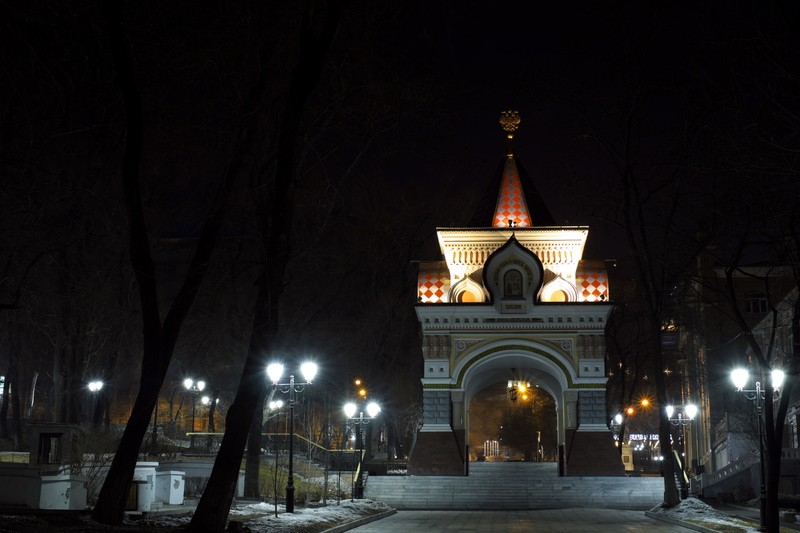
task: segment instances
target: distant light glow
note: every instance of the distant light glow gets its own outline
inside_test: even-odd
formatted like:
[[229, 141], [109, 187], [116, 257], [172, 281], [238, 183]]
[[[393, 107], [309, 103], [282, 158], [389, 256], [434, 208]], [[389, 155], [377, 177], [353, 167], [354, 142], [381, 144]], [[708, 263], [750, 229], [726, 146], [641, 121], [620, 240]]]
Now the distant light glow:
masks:
[[281, 400], [275, 400], [269, 402], [269, 409], [272, 411], [280, 409], [283, 405], [283, 401]]

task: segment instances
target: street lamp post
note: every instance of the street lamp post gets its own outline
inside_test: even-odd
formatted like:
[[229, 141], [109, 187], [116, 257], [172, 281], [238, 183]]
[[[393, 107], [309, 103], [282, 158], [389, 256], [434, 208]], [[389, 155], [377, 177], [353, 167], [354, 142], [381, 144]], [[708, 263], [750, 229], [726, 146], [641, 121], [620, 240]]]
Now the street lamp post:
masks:
[[621, 413], [617, 413], [611, 420], [610, 425], [612, 430], [616, 432], [616, 436], [618, 444], [620, 447], [623, 438], [622, 431], [622, 425], [624, 418]]
[[311, 385], [317, 371], [317, 365], [312, 362], [306, 362], [300, 365], [300, 370], [306, 382], [296, 382], [294, 375], [289, 375], [289, 383], [279, 383], [285, 369], [281, 363], [271, 363], [267, 368], [267, 373], [274, 387], [281, 392], [288, 395], [289, 417], [289, 452], [288, 479], [286, 489], [286, 511], [294, 514], [294, 496], [293, 467], [293, 416], [294, 406], [297, 400], [296, 395], [303, 392], [306, 386]]
[[692, 423], [697, 415], [698, 409], [696, 405], [692, 404], [686, 404], [677, 406], [667, 405], [666, 410], [668, 418], [671, 423], [679, 428], [680, 467], [681, 467], [680, 494], [681, 499], [688, 499], [688, 488], [685, 465], [685, 441], [683, 433], [685, 427]]
[[209, 396], [203, 396], [201, 399], [201, 403], [208, 408], [208, 435], [206, 441], [206, 448], [209, 453], [213, 447], [213, 433], [216, 433], [215, 420], [215, 414], [217, 406], [219, 403], [219, 398], [212, 398]]
[[[359, 499], [363, 498], [363, 459], [364, 437], [364, 427], [372, 421], [379, 413], [381, 409], [377, 403], [371, 402], [366, 406], [367, 414], [365, 418], [363, 410], [358, 410], [356, 403], [348, 402], [344, 407], [345, 414], [350, 422], [357, 427], [359, 439], [359, 466], [358, 473], [354, 488], [354, 497]], [[359, 411], [356, 418], [356, 411]]]
[[[275, 517], [278, 517], [278, 476], [274, 474], [273, 478], [274, 508]], [[283, 400], [273, 400], [268, 403], [269, 412], [279, 411], [283, 406]], [[275, 452], [275, 471], [277, 472], [279, 454], [276, 445]], [[269, 428], [269, 413], [266, 418], [267, 430], [268, 437], [271, 443], [271, 438]], [[267, 448], [269, 448], [268, 444]]]
[[98, 396], [99, 391], [103, 388], [103, 382], [99, 380], [95, 380], [89, 382], [87, 386], [92, 396], [93, 401], [92, 410], [92, 427], [98, 427], [100, 422], [99, 417], [97, 412], [99, 403]]
[[[196, 395], [205, 389], [206, 383], [202, 380], [195, 381], [191, 378], [186, 378], [183, 383], [185, 388], [192, 396], [191, 432], [194, 433], [195, 429], [195, 417]], [[193, 433], [190, 437], [190, 448], [194, 449], [194, 436]]]
[[[764, 423], [763, 419], [762, 408], [765, 401], [765, 391], [759, 381], [755, 381], [755, 389], [744, 389], [749, 379], [749, 372], [743, 368], [736, 368], [731, 373], [731, 379], [738, 392], [742, 393], [749, 400], [753, 401], [756, 406], [758, 418], [759, 439], [760, 483], [760, 531], [767, 531], [766, 520], [766, 502], [767, 496], [766, 492], [763, 438], [762, 424]], [[783, 371], [779, 369], [773, 369], [771, 372], [771, 377], [773, 392], [773, 399], [777, 399], [780, 395], [780, 389], [783, 383], [785, 375]]]

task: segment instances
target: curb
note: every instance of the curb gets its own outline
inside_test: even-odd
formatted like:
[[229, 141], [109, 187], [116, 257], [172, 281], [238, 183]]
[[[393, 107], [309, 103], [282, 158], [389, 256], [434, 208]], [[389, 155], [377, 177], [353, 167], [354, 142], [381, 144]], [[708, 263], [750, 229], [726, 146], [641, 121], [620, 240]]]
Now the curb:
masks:
[[379, 513], [361, 518], [348, 523], [339, 525], [323, 531], [322, 533], [341, 533], [349, 530], [390, 516], [396, 513], [397, 509], [389, 509], [389, 510]]
[[711, 529], [701, 526], [689, 523], [669, 517], [664, 516], [659, 513], [653, 513], [649, 511], [645, 511], [645, 515], [651, 518], [689, 529], [697, 531], [704, 533], [719, 533], [719, 531]]

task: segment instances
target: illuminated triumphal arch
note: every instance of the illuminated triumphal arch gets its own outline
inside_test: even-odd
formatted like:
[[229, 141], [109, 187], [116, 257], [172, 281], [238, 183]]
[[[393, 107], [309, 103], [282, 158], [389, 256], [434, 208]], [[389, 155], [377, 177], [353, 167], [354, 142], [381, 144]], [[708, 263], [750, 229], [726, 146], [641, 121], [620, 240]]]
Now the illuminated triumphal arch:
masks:
[[604, 262], [582, 259], [589, 227], [555, 225], [545, 205], [521, 168], [511, 148], [511, 139], [519, 121], [516, 113], [506, 112], [501, 121], [509, 136], [509, 149], [499, 173], [470, 228], [439, 228], [437, 232], [443, 261], [420, 262], [417, 314], [422, 330], [424, 422], [409, 461], [409, 473], [419, 475], [465, 475], [468, 464], [469, 405], [472, 398], [485, 387], [508, 379], [512, 371], [550, 394], [556, 403], [560, 472], [569, 475], [623, 475], [623, 468], [606, 421], [605, 326], [612, 307]]

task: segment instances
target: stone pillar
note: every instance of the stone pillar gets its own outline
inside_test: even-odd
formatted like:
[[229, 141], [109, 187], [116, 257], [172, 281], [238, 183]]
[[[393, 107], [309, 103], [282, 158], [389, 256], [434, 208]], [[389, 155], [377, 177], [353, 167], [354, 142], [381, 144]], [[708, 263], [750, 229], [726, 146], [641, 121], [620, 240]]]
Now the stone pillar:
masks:
[[564, 430], [576, 429], [578, 426], [578, 400], [579, 396], [577, 391], [568, 390], [563, 393], [564, 415]]
[[451, 391], [450, 395], [452, 403], [452, 427], [456, 430], [466, 430], [464, 422], [464, 391]]
[[578, 393], [579, 430], [607, 430], [608, 428], [606, 419], [605, 390], [583, 390]]
[[423, 414], [424, 418], [422, 431], [439, 431], [451, 429], [450, 420], [451, 409], [450, 404], [450, 390], [433, 390], [427, 389], [423, 391]]
[[[466, 475], [466, 442], [463, 426], [463, 391], [454, 391], [454, 397], [459, 403], [457, 409], [451, 410], [451, 391], [447, 389], [423, 389], [424, 424], [417, 436], [417, 440], [409, 458], [408, 471], [409, 475], [442, 475], [461, 476]], [[452, 417], [462, 426], [458, 428], [451, 427], [451, 411], [460, 413]]]
[[577, 412], [578, 422], [577, 429], [567, 430], [567, 440], [566, 475], [571, 476], [624, 476], [625, 474], [620, 455], [606, 421], [605, 402], [605, 389], [585, 389], [578, 391], [572, 391], [577, 397]]

